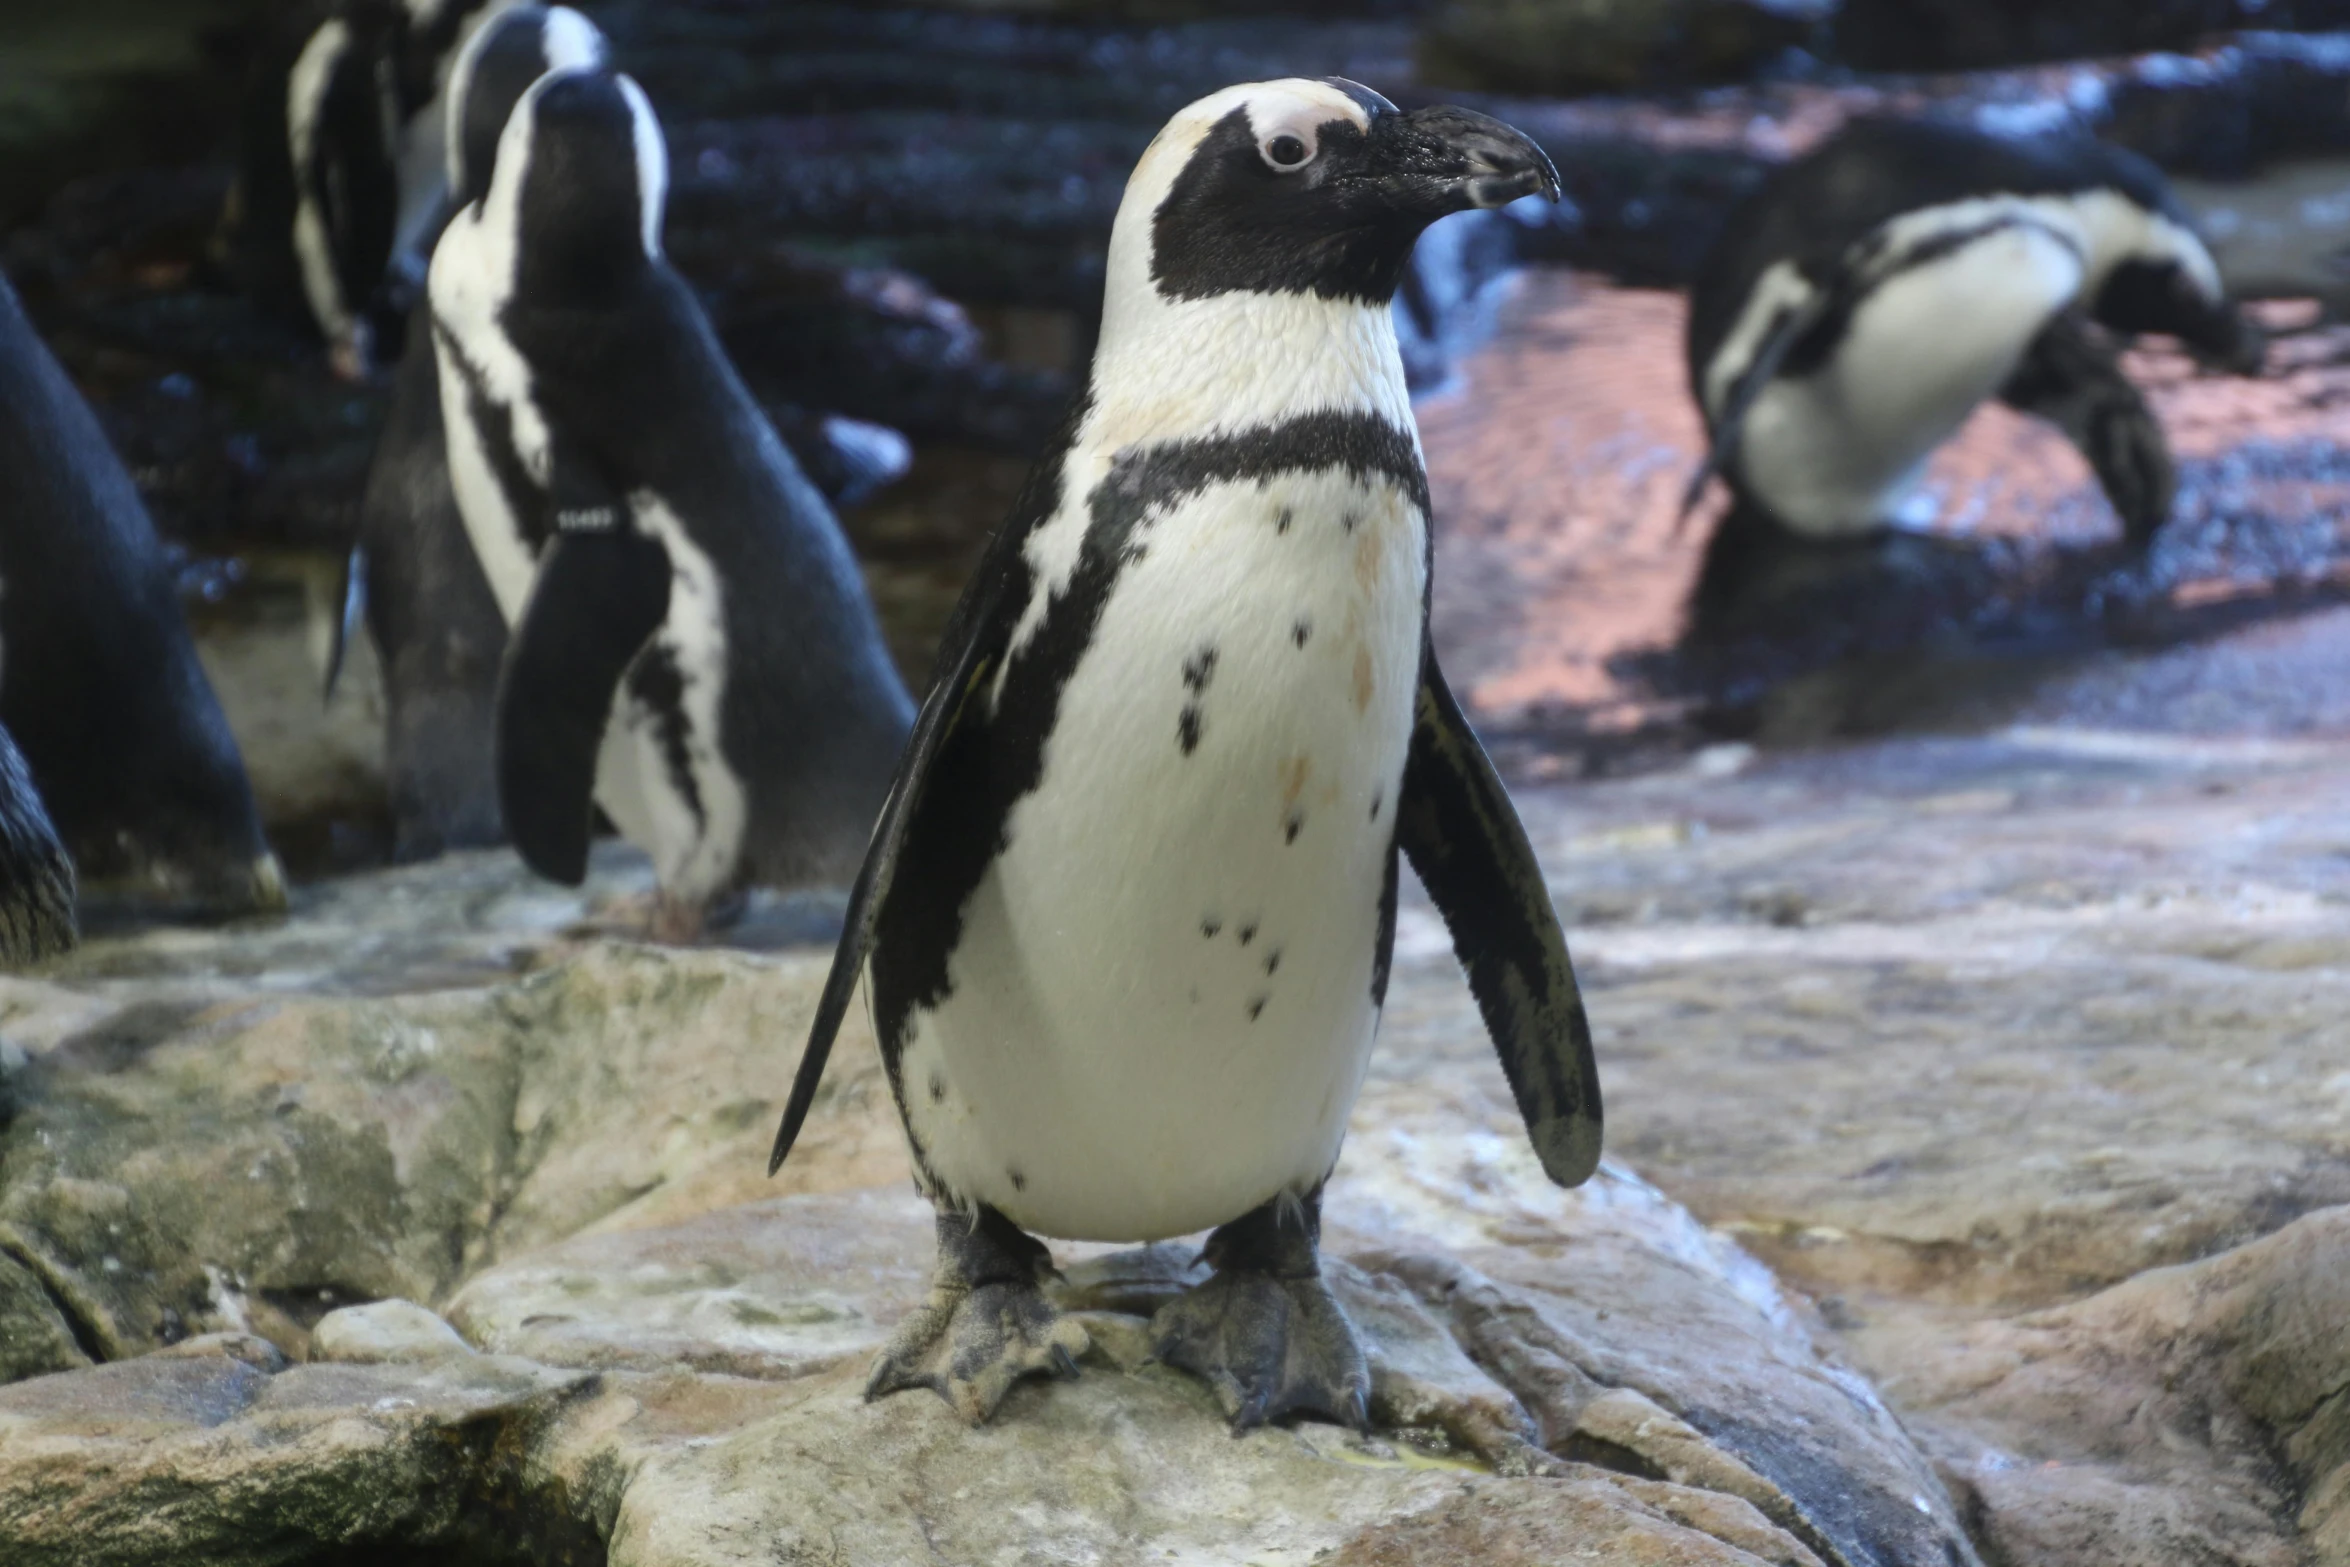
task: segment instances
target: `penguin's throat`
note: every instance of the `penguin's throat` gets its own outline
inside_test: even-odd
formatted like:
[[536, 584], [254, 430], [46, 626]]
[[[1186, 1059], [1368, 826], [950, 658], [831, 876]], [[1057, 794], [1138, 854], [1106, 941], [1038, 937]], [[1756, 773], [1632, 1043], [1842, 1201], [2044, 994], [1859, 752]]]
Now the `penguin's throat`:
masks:
[[1294, 293], [1233, 293], [1197, 301], [1127, 298], [1107, 312], [1091, 378], [1094, 411], [1079, 439], [1084, 446], [1105, 454], [1144, 444], [1250, 429], [1321, 411], [1357, 411], [1377, 415], [1399, 429], [1412, 429], [1410, 402], [1390, 313], [1385, 307]]

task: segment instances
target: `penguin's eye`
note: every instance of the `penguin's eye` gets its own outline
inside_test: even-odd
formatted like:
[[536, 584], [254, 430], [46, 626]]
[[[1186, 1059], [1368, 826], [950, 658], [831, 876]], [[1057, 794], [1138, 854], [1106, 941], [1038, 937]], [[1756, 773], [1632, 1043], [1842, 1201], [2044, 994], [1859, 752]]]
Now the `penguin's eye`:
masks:
[[1260, 153], [1267, 163], [1278, 173], [1294, 172], [1311, 160], [1315, 149], [1303, 138], [1292, 132], [1282, 132], [1271, 137], [1261, 144]]

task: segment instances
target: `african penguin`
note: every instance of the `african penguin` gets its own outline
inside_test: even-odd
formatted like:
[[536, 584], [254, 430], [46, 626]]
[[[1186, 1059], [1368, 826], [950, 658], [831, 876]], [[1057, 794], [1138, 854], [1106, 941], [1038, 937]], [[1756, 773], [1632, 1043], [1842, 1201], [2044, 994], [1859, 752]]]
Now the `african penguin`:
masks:
[[1599, 1157], [1600, 1106], [1587, 1029], [1560, 925], [1510, 800], [1447, 688], [1428, 641], [1429, 492], [1389, 306], [1416, 236], [1439, 216], [1559, 188], [1540, 149], [1501, 122], [1448, 106], [1407, 112], [1345, 80], [1285, 80], [1228, 87], [1179, 112], [1140, 158], [1113, 224], [1101, 333], [1087, 385], [962, 598], [862, 874], [772, 1157], [779, 1166], [804, 1120], [837, 1028], [863, 976], [921, 1187], [938, 1206], [935, 1288], [876, 1362], [868, 1396], [927, 1385], [976, 1423], [1026, 1374], [1070, 1370], [1086, 1336], [1038, 1293], [1050, 1258], [1031, 1235], [1146, 1241], [1207, 1229], [1212, 1277], [1159, 1313], [1158, 1355], [1207, 1379], [1238, 1429], [1295, 1412], [1365, 1422], [1366, 1363], [1316, 1264], [1319, 1200], [1365, 1071], [1392, 954], [1400, 847], [1442, 910], [1546, 1171], [1564, 1185], [1584, 1180]]
[[912, 715], [854, 561], [834, 519], [747, 392], [659, 243], [668, 166], [661, 130], [635, 82], [600, 69], [545, 75], [525, 93], [501, 132], [486, 193], [451, 220], [433, 256], [429, 287], [450, 473], [468, 537], [511, 634], [498, 695], [496, 759], [504, 824], [528, 863], [558, 881], [581, 879], [595, 806], [654, 859], [665, 934], [685, 935], [712, 901], [742, 886], [845, 877], [858, 862]]
[[174, 571], [128, 474], [83, 399], [35, 333], [12, 289], [0, 278], [0, 510], [0, 723], [13, 735], [79, 873], [83, 895], [170, 909], [219, 914], [284, 907], [281, 869], [266, 843], [241, 757], [197, 656], [178, 602]]
[[0, 969], [27, 966], [70, 949], [77, 941], [74, 869], [48, 815], [22, 755], [5, 729], [0, 727]]
[[295, 199], [291, 237], [303, 293], [339, 373], [356, 378], [372, 369], [406, 306], [421, 290], [424, 261], [446, 213], [443, 98], [453, 62], [473, 31], [515, 0], [342, 0], [306, 41], [286, 80], [285, 124]]
[[[385, 423], [368, 474], [328, 679], [330, 693], [355, 616], [363, 610], [382, 667], [385, 690], [386, 785], [393, 819], [395, 860], [406, 862], [461, 848], [504, 842], [492, 759], [496, 683], [507, 640], [505, 621], [468, 541], [449, 475], [428, 303], [415, 306]], [[461, 206], [485, 195], [498, 139], [513, 108], [533, 82], [551, 70], [595, 66], [605, 59], [605, 40], [586, 18], [570, 8], [517, 5], [503, 8], [473, 33], [450, 70], [443, 101], [448, 188]]]
[[1737, 563], [1771, 532], [1822, 543], [1869, 535], [1889, 525], [1933, 452], [1990, 396], [2057, 424], [2086, 456], [2136, 545], [2144, 546], [2169, 514], [2174, 475], [2159, 425], [2118, 366], [2112, 336], [2172, 333], [2199, 357], [2238, 373], [2257, 373], [2262, 339], [2228, 299], [2210, 254], [2158, 171], [2133, 153], [2078, 137], [2020, 141], [1949, 124], [1864, 118], [1775, 173], [1732, 212], [1693, 284], [1686, 347], [1691, 384], [1709, 430], [1710, 453], [1688, 495], [1719, 470], [1736, 502], [1714, 545], [1696, 597], [1700, 614], [1736, 592]]

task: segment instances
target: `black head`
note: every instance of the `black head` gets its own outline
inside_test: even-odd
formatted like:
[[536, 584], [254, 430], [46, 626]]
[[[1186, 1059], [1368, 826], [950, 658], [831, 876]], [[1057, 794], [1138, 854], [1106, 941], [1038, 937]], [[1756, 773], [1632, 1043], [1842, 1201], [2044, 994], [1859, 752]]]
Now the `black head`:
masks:
[[485, 195], [492, 177], [499, 140], [516, 104], [540, 77], [557, 70], [590, 69], [604, 65], [608, 50], [603, 36], [582, 14], [565, 6], [521, 5], [488, 19], [470, 38], [452, 70], [447, 91], [448, 178], [452, 199], [465, 206]]
[[2202, 362], [2239, 375], [2257, 374], [2265, 358], [2266, 336], [2227, 295], [2218, 291], [2200, 267], [2181, 258], [2128, 259], [2113, 269], [2098, 292], [2091, 314], [2102, 324], [2122, 334], [2160, 333], [2175, 336]]
[[2135, 208], [2134, 220], [2112, 225], [2129, 235], [2123, 255], [2107, 274], [2091, 307], [2100, 323], [2123, 334], [2160, 333], [2176, 336], [2201, 361], [2238, 374], [2256, 374], [2264, 358], [2265, 336], [2228, 296], [2215, 263], [2191, 216], [2159, 170], [2142, 156], [2119, 146], [2082, 139], [2055, 142], [2047, 156], [2072, 160], [2083, 170], [2084, 199], [2094, 199], [2101, 190], [2109, 200]]
[[1235, 291], [1304, 293], [1381, 305], [1391, 299], [1418, 234], [1438, 218], [1474, 207], [1496, 207], [1534, 193], [1556, 200], [1560, 186], [1550, 160], [1527, 136], [1488, 116], [1444, 105], [1403, 113], [1376, 92], [1334, 77], [1246, 84], [1212, 95], [1178, 114], [1147, 152], [1129, 184], [1125, 206], [1150, 203], [1151, 282], [1166, 299], [1200, 299]]
[[661, 252], [659, 239], [667, 185], [667, 155], [660, 127], [642, 90], [628, 77], [600, 69], [553, 74], [543, 78], [525, 94], [502, 138], [486, 211], [491, 222], [513, 224], [517, 288], [542, 299], [589, 300], [637, 278]]

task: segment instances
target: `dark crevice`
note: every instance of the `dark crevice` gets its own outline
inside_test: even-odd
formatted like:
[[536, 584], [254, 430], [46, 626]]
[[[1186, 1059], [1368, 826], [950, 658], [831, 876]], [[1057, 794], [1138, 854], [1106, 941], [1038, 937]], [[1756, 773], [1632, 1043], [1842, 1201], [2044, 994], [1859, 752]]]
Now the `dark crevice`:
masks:
[[64, 1284], [42, 1260], [21, 1246], [0, 1243], [0, 1256], [17, 1263], [40, 1288], [70, 1333], [78, 1349], [93, 1365], [104, 1364], [110, 1359], [98, 1324], [74, 1303]]
[[307, 1331], [314, 1328], [327, 1313], [346, 1307], [371, 1303], [379, 1297], [366, 1291], [330, 1282], [262, 1288], [256, 1292], [259, 1298]]
[[1672, 1478], [1663, 1468], [1633, 1449], [1576, 1430], [1550, 1449], [1554, 1456], [1642, 1479], [1664, 1481]]

